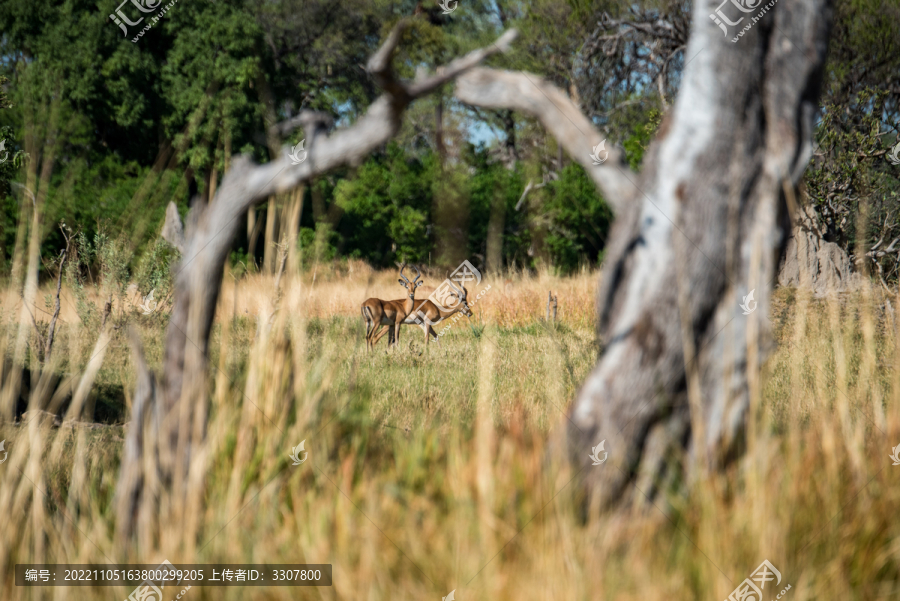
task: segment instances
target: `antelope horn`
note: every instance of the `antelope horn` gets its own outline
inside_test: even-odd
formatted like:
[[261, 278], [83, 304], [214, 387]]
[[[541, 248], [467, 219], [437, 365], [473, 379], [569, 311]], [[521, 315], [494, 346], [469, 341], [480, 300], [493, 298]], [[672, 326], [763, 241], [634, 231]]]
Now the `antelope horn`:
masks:
[[419, 269], [416, 265], [413, 265], [413, 269], [414, 268], [416, 272], [416, 276], [413, 282], [414, 285], [417, 282], [421, 279], [421, 273]]
[[447, 281], [452, 289], [457, 293], [460, 300], [463, 300], [465, 296], [465, 293], [454, 285], [452, 279], [448, 278], [447, 277]]
[[405, 280], [407, 284], [411, 284], [410, 283], [407, 277], [403, 274], [403, 270], [405, 269], [406, 265], [405, 261], [401, 266], [400, 271], [400, 277], [404, 280]]

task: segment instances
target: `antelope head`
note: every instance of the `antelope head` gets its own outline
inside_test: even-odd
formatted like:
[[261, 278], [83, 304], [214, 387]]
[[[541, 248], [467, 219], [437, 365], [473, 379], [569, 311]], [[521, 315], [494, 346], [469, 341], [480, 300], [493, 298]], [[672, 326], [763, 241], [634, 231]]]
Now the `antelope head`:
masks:
[[460, 310], [466, 317], [472, 317], [473, 314], [467, 302], [467, 289], [463, 286], [461, 290], [454, 285], [451, 279], [448, 278], [448, 282], [450, 286], [454, 291], [455, 295], [462, 305]]
[[416, 272], [416, 276], [412, 283], [403, 273], [406, 266], [405, 261], [400, 268], [400, 277], [403, 278], [397, 281], [407, 289], [409, 298], [414, 300], [415, 290], [425, 282], [420, 280], [421, 278], [421, 273], [417, 266], [413, 265], [413, 268]]

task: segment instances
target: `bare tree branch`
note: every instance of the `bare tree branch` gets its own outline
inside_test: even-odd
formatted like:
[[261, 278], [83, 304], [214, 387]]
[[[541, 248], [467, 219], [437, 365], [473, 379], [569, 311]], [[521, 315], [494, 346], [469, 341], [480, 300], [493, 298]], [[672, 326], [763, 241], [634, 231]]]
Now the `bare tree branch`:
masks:
[[[124, 548], [139, 523], [147, 520], [150, 509], [142, 499], [149, 499], [153, 495], [146, 495], [145, 488], [146, 477], [144, 473], [147, 461], [155, 463], [152, 453], [145, 453], [146, 447], [154, 444], [158, 426], [155, 401], [156, 397], [156, 379], [146, 363], [143, 347], [137, 330], [131, 325], [128, 331], [137, 378], [136, 388], [130, 418], [125, 434], [125, 441], [115, 500], [116, 524], [116, 545], [119, 550]], [[149, 480], [156, 481], [158, 476], [154, 473]]]
[[622, 153], [614, 148], [608, 148], [608, 157], [602, 165], [594, 165], [590, 156], [592, 149], [604, 139], [591, 122], [575, 105], [562, 90], [535, 75], [523, 72], [502, 71], [486, 68], [475, 68], [457, 79], [455, 94], [462, 102], [480, 107], [513, 109], [534, 116], [552, 134], [574, 160], [583, 166], [603, 193], [605, 198], [617, 213], [623, 210], [635, 191], [632, 181], [636, 178], [624, 163]]
[[[392, 138], [400, 128], [402, 115], [412, 101], [432, 92], [492, 55], [507, 49], [516, 35], [514, 30], [508, 31], [489, 47], [474, 51], [437, 70], [435, 74], [404, 82], [396, 77], [390, 63], [407, 22], [402, 21], [396, 25], [380, 48], [368, 62], [368, 69], [384, 91], [354, 125], [325, 136], [330, 121], [319, 114], [303, 113], [283, 124], [273, 126], [271, 133], [284, 133], [299, 125], [306, 128], [308, 146], [298, 165], [285, 145], [275, 159], [265, 165], [254, 165], [248, 155], [237, 158], [223, 180], [212, 203], [195, 203], [188, 216], [183, 242], [178, 234], [177, 211], [167, 222], [164, 236], [177, 247], [182, 244], [183, 256], [175, 278], [174, 300], [166, 339], [161, 386], [152, 390], [160, 415], [157, 445], [162, 482], [177, 496], [183, 495], [187, 472], [196, 443], [195, 437], [205, 432], [205, 424], [195, 423], [205, 412], [209, 336], [222, 281], [224, 264], [243, 215], [252, 206], [274, 195], [286, 192], [317, 176], [343, 165], [356, 165]], [[135, 498], [131, 481], [132, 490], [123, 490], [121, 498]]]
[[334, 124], [334, 119], [326, 113], [315, 111], [304, 110], [298, 115], [286, 121], [273, 125], [269, 130], [270, 135], [274, 135], [285, 137], [297, 128], [302, 127], [310, 139], [314, 138], [317, 131], [321, 130], [326, 132], [332, 128]]
[[60, 253], [59, 269], [57, 282], [57, 286], [55, 298], [55, 308], [49, 325], [47, 339], [44, 351], [44, 360], [47, 361], [50, 356], [54, 339], [56, 323], [61, 309], [61, 301], [60, 297], [61, 291], [61, 283], [64, 266], [67, 256], [67, 250], [65, 249]]
[[533, 189], [539, 189], [545, 187], [549, 183], [549, 179], [545, 176], [541, 184], [534, 184], [532, 180], [529, 180], [520, 198], [515, 206], [514, 210], [519, 211], [529, 192]]

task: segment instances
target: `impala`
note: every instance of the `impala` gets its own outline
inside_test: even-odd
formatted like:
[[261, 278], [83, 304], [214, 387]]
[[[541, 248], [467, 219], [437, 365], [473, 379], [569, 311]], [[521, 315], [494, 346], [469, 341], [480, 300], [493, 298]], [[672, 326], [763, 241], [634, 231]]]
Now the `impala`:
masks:
[[[414, 308], [402, 321], [402, 325], [419, 325], [426, 324], [425, 343], [426, 348], [431, 335], [439, 342], [439, 337], [432, 327], [459, 312], [468, 317], [473, 315], [467, 301], [467, 290], [464, 286], [460, 291], [448, 278], [447, 283], [454, 291], [450, 296], [457, 299], [456, 308], [448, 309], [430, 300], [423, 300], [415, 301]], [[373, 346], [386, 333], [390, 334], [390, 328], [381, 329], [374, 337]], [[394, 343], [389, 335], [389, 344]]]
[[406, 263], [400, 267], [400, 278], [398, 282], [408, 290], [407, 299], [387, 301], [371, 297], [362, 304], [361, 309], [366, 325], [366, 335], [367, 351], [372, 349], [378, 338], [374, 338], [377, 328], [382, 325], [386, 326], [385, 331], [393, 326], [393, 339], [395, 343], [399, 342], [399, 328], [404, 319], [413, 311], [416, 289], [425, 282], [420, 281], [421, 274], [417, 266], [413, 266], [417, 273], [414, 281], [410, 282], [403, 273]]

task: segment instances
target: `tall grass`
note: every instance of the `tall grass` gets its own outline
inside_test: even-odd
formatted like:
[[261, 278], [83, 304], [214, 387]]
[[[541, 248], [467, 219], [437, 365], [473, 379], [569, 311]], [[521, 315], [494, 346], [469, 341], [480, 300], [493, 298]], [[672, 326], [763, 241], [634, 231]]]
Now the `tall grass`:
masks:
[[[872, 599], [900, 594], [899, 467], [887, 457], [899, 440], [896, 326], [879, 290], [824, 301], [793, 290], [778, 290], [772, 314], [777, 345], [761, 376], [763, 401], [754, 407], [746, 454], [729, 469], [652, 503], [639, 501], [629, 512], [582, 518], [572, 498], [580, 477], [559, 457], [568, 403], [597, 358], [592, 313], [596, 275], [487, 278], [478, 289], [491, 285], [472, 320], [462, 320], [425, 352], [421, 329], [404, 327], [400, 348], [388, 350], [385, 337], [374, 354], [366, 354], [358, 303], [370, 296], [400, 298], [395, 273], [374, 273], [358, 265], [343, 272], [321, 270], [288, 283], [279, 307], [273, 306], [273, 279], [254, 275], [235, 283], [226, 276], [213, 341], [210, 381], [211, 412], [206, 447], [193, 459], [202, 491], [198, 503], [167, 509], [143, 546], [115, 547], [112, 503], [122, 442], [122, 426], [53, 428], [38, 421], [0, 426], [10, 458], [0, 466], [0, 567], [3, 599], [125, 599], [128, 588], [15, 588], [11, 572], [16, 563], [227, 563], [332, 563], [333, 588], [191, 588], [188, 599], [439, 599], [455, 589], [456, 599], [723, 599], [766, 558], [781, 571], [788, 599]], [[67, 323], [53, 369], [80, 377], [98, 335], [63, 311]], [[121, 330], [114, 333], [95, 383], [120, 383], [123, 408], [135, 379]], [[141, 326], [151, 364], [159, 365], [164, 318], [134, 315], [128, 319]], [[559, 322], [543, 321], [548, 289], [560, 298]], [[310, 456], [301, 466], [293, 466], [287, 454], [303, 439]], [[4, 317], [13, 313], [15, 296], [3, 296]]]

